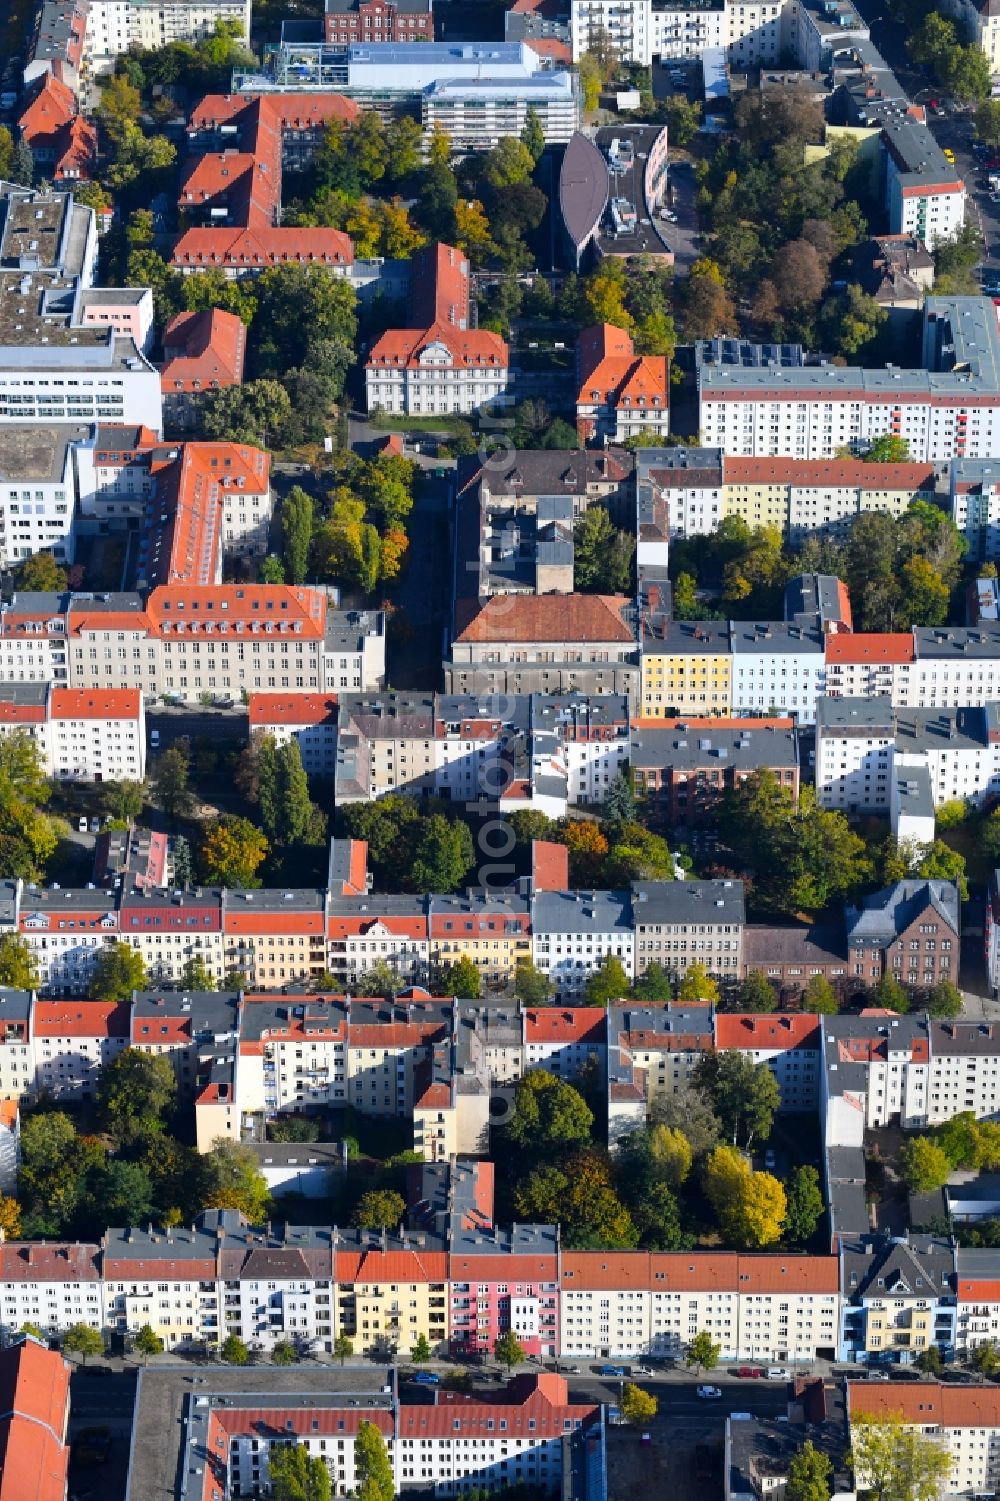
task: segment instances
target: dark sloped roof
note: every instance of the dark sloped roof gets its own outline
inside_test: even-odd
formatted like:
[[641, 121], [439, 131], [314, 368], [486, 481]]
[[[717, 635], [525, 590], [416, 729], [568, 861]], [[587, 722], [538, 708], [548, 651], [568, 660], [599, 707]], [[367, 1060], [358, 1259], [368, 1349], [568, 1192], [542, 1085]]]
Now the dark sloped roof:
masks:
[[592, 140], [580, 132], [574, 132], [568, 144], [561, 165], [559, 183], [559, 200], [561, 214], [567, 233], [578, 248], [586, 243], [599, 224], [608, 199], [609, 177], [604, 157]]

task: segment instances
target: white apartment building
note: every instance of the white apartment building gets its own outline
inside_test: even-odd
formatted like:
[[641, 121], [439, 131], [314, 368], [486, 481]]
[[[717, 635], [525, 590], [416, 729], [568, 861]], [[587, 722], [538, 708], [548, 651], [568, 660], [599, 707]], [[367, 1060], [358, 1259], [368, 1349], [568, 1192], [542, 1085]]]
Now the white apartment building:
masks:
[[629, 893], [624, 892], [541, 892], [532, 899], [533, 962], [549, 978], [558, 994], [570, 998], [585, 987], [587, 979], [600, 968], [606, 957], [617, 957], [629, 979], [634, 977], [635, 942]]
[[1000, 557], [1000, 464], [993, 460], [960, 459], [952, 462], [949, 480], [949, 507], [952, 520], [969, 542], [969, 557], [983, 561], [993, 561]]
[[105, 1325], [104, 1291], [99, 1268], [98, 1246], [78, 1243], [8, 1241], [0, 1244], [0, 1334], [6, 1343], [27, 1323], [35, 1323], [46, 1336], [55, 1335], [80, 1322], [100, 1331]]
[[38, 682], [0, 684], [0, 737], [21, 731], [31, 737], [38, 750], [41, 767], [47, 776], [63, 781], [144, 780], [146, 764], [145, 714], [142, 696], [138, 689], [76, 690]]
[[729, 64], [742, 70], [754, 66], [776, 66], [786, 52], [796, 47], [798, 0], [715, 0], [705, 7], [677, 4], [659, 8], [649, 0], [572, 0], [570, 15], [571, 39], [574, 62], [591, 47], [603, 31], [623, 61], [643, 66], [676, 60], [701, 58], [707, 50], [725, 50]]
[[33, 426], [0, 426], [0, 564], [9, 569], [38, 551], [50, 550], [58, 563], [72, 563], [74, 555], [73, 525], [76, 493], [72, 444], [87, 437], [88, 428], [68, 425], [43, 429]]
[[337, 703], [335, 695], [302, 693], [286, 695], [254, 694], [250, 696], [248, 725], [250, 738], [263, 737], [272, 738], [278, 747], [294, 740], [298, 745], [303, 766], [308, 775], [334, 776], [337, 763]]
[[31, 1029], [35, 1092], [61, 1102], [94, 1101], [100, 1072], [129, 1045], [129, 1003], [96, 1001], [50, 1000], [37, 998], [32, 1008]]
[[[863, 1415], [869, 1422], [901, 1417], [907, 1426], [942, 1445], [951, 1457], [951, 1468], [941, 1490], [945, 1496], [974, 1496], [992, 1494], [996, 1489], [1000, 1472], [1000, 1393], [995, 1386], [957, 1388], [936, 1382], [849, 1382], [847, 1386], [847, 1414], [851, 1426]], [[858, 1489], [864, 1489], [868, 1478], [863, 1472], [857, 1478]]]
[[816, 1017], [810, 1014], [773, 1016], [720, 1014], [715, 1016], [715, 1045], [718, 1050], [739, 1051], [758, 1066], [766, 1066], [773, 1074], [779, 1087], [781, 1099], [780, 1108], [785, 1113], [814, 1113], [818, 1106], [820, 1091], [819, 1081], [821, 1057], [819, 1024]]
[[113, 71], [116, 59], [133, 47], [143, 50], [161, 48], [173, 42], [194, 43], [213, 36], [218, 22], [237, 23], [244, 38], [250, 35], [250, 0], [167, 0], [163, 5], [150, 0], [89, 0], [83, 51], [84, 62], [94, 80]]
[[830, 366], [773, 369], [703, 365], [699, 369], [700, 434], [703, 445], [746, 457], [832, 458], [843, 446], [862, 451], [877, 437], [893, 432], [906, 440], [914, 461], [943, 461], [958, 457], [989, 458], [1000, 444], [1000, 337], [995, 306], [988, 298], [927, 298], [924, 311], [924, 362], [921, 370], [839, 368]]
[[381, 336], [370, 352], [365, 371], [367, 411], [379, 408], [392, 413], [424, 415], [445, 415], [476, 412], [503, 401], [509, 389], [509, 359], [505, 342], [497, 335], [485, 330], [462, 332], [436, 325], [428, 331], [395, 330]]
[[895, 719], [890, 698], [881, 696], [870, 698], [821, 698], [817, 704], [815, 774], [817, 798], [822, 806], [850, 811], [887, 811], [889, 806], [892, 762], [895, 739]]
[[825, 690], [825, 639], [821, 630], [812, 630], [800, 624], [779, 622], [731, 622], [730, 633], [732, 656], [732, 707], [734, 713], [792, 713], [801, 724], [815, 721], [817, 697]]
[[[26, 1103], [33, 1097], [34, 1069], [30, 1032], [31, 992], [0, 986], [0, 1098]], [[17, 897], [8, 890], [5, 895]], [[5, 931], [11, 931], [10, 926], [5, 926]], [[11, 883], [4, 883], [8, 889]]]

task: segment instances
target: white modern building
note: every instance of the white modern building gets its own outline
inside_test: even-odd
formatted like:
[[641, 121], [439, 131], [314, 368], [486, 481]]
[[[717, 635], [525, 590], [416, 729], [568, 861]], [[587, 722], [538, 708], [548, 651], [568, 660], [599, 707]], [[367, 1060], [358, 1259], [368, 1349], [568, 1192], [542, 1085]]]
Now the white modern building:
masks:
[[144, 781], [146, 765], [145, 715], [142, 695], [137, 688], [94, 690], [69, 689], [47, 682], [0, 682], [0, 738], [19, 731], [31, 738], [38, 750], [40, 763], [45, 775], [61, 781]]
[[546, 143], [562, 144], [568, 141], [580, 122], [579, 74], [567, 71], [554, 71], [506, 82], [487, 77], [461, 81], [442, 78], [424, 90], [421, 101], [421, 115], [424, 132], [443, 130], [448, 134], [455, 152], [489, 150], [505, 137], [520, 137], [527, 122], [529, 108], [537, 115]]

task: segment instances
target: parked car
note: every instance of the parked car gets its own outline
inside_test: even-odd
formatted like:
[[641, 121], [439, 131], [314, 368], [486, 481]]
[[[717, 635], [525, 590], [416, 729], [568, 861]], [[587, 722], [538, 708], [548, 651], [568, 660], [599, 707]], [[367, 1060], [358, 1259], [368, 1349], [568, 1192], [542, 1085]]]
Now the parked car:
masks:
[[791, 1371], [787, 1368], [779, 1366], [775, 1366], [767, 1369], [767, 1379], [772, 1380], [788, 1382], [792, 1379]]
[[874, 1381], [887, 1382], [891, 1380], [890, 1374], [886, 1371], [878, 1369], [873, 1369], [868, 1371], [867, 1380]]
[[776, 1165], [776, 1157], [773, 1149], [768, 1148], [764, 1154], [764, 1166], [766, 1171], [773, 1171]]
[[436, 1385], [440, 1384], [440, 1379], [439, 1375], [433, 1372], [425, 1371], [418, 1371], [412, 1375], [411, 1379], [415, 1384], [430, 1385]]
[[699, 1385], [696, 1390], [696, 1396], [700, 1399], [705, 1400], [709, 1400], [721, 1398], [722, 1394], [721, 1389], [716, 1386], [710, 1385]]
[[645, 1377], [653, 1377], [655, 1373], [652, 1368], [646, 1365], [640, 1365], [634, 1368], [633, 1374]]
[[90, 832], [97, 835], [100, 831], [101, 825], [101, 821], [99, 817], [93, 817], [90, 821]]
[[618, 1379], [624, 1379], [626, 1375], [626, 1371], [623, 1367], [607, 1364], [600, 1367], [599, 1374], [603, 1377]]
[[86, 816], [81, 816], [78, 820], [78, 831], [83, 834], [87, 833], [88, 829], [88, 821]]
[[160, 743], [160, 734], [159, 730], [154, 728], [150, 732], [150, 746], [154, 749], [158, 748]]
[[763, 1379], [765, 1374], [764, 1369], [756, 1366], [742, 1366], [737, 1369], [737, 1377], [743, 1379]]

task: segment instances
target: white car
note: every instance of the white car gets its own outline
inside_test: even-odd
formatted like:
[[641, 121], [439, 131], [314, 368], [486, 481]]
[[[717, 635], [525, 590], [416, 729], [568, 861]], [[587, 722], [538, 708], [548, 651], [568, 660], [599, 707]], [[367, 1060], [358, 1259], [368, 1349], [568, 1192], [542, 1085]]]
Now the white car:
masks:
[[696, 1395], [699, 1399], [708, 1400], [721, 1398], [722, 1394], [721, 1389], [715, 1386], [709, 1385], [699, 1385], [696, 1390]]
[[639, 1365], [634, 1368], [634, 1374], [635, 1374], [645, 1377], [653, 1377], [655, 1373], [651, 1367], [644, 1365]]
[[768, 1368], [766, 1373], [767, 1379], [772, 1380], [788, 1382], [792, 1379], [790, 1370], [784, 1367], [777, 1366]]

